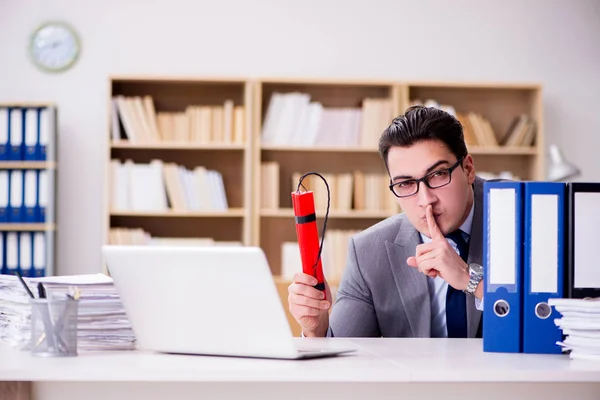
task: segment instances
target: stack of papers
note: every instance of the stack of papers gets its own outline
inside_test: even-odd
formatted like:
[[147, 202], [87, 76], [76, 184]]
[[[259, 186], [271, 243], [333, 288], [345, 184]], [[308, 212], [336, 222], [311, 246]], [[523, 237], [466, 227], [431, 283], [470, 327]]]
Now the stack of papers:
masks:
[[[36, 298], [38, 282], [42, 282], [46, 289], [46, 297], [57, 296], [65, 297], [71, 287], [78, 287], [80, 294], [78, 312], [78, 351], [115, 350], [130, 350], [135, 349], [135, 337], [119, 296], [111, 278], [102, 274], [64, 276], [37, 278], [23, 278]], [[23, 286], [16, 276], [8, 275], [0, 275], [0, 341], [20, 350], [26, 350], [30, 347], [31, 325], [31, 307], [29, 303], [30, 298]]]
[[557, 326], [561, 329], [565, 338], [562, 342], [556, 342], [562, 347], [564, 352], [570, 352], [570, 358], [577, 359], [590, 359], [600, 361], [600, 298], [592, 299], [550, 299], [549, 304], [555, 307], [557, 311], [561, 314], [561, 318], [554, 321]]

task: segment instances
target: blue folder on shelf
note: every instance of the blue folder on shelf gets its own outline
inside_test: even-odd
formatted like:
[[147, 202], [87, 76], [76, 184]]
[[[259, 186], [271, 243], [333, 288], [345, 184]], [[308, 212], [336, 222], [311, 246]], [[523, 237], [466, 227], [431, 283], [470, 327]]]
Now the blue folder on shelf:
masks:
[[39, 108], [29, 108], [25, 110], [25, 115], [24, 122], [25, 120], [24, 133], [24, 146], [23, 159], [29, 161], [34, 161], [38, 159], [39, 133]]
[[24, 114], [22, 108], [11, 108], [9, 115], [9, 143], [8, 160], [13, 161], [21, 161], [23, 157], [24, 122]]
[[10, 143], [9, 142], [9, 108], [0, 108], [0, 161], [4, 161], [9, 159], [9, 147]]
[[0, 223], [7, 223], [10, 210], [9, 211], [10, 195], [10, 175], [8, 170], [0, 170]]
[[24, 222], [24, 218], [23, 213], [24, 209], [23, 205], [24, 195], [24, 186], [23, 184], [24, 170], [11, 170], [9, 176], [10, 176], [9, 193], [8, 222], [13, 223], [19, 223]]

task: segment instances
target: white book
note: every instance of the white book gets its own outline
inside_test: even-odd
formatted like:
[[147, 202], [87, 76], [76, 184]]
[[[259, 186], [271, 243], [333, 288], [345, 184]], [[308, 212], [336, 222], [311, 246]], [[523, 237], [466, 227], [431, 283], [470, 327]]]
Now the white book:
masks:
[[209, 183], [209, 176], [208, 171], [204, 166], [199, 166], [194, 169], [194, 186], [198, 196], [199, 202], [199, 211], [207, 211], [212, 210], [212, 200], [211, 187]]
[[276, 92], [273, 92], [271, 96], [267, 110], [265, 116], [262, 127], [261, 139], [263, 144], [268, 145], [273, 144], [276, 130], [276, 128], [283, 104], [284, 95]]
[[232, 100], [225, 100], [223, 108], [223, 142], [228, 144], [233, 143], [233, 122], [234, 104]]
[[303, 136], [302, 145], [307, 146], [312, 146], [316, 143], [319, 130], [322, 122], [323, 114], [323, 105], [317, 102], [313, 102], [309, 104], [309, 113], [307, 126], [306, 131]]
[[283, 145], [297, 145], [302, 142], [302, 138], [306, 130], [306, 121], [308, 117], [309, 111], [310, 96], [308, 94], [300, 93], [295, 93], [293, 96], [291, 123], [285, 127], [285, 134], [282, 138], [284, 141]]
[[121, 141], [120, 123], [119, 118], [119, 109], [118, 104], [116, 98], [112, 98], [111, 101], [111, 135], [112, 141], [116, 143]]
[[167, 208], [167, 203], [165, 187], [163, 177], [163, 172], [162, 161], [158, 160], [153, 160], [148, 164], [133, 164], [130, 184], [131, 190], [131, 202], [133, 210], [138, 211], [165, 211]]
[[281, 245], [281, 275], [283, 279], [291, 280], [296, 273], [302, 272], [302, 263], [300, 253], [299, 246], [297, 242], [283, 242]]
[[111, 185], [110, 205], [110, 209], [114, 211], [125, 211], [130, 209], [129, 200], [129, 174], [126, 166], [116, 159], [112, 159], [110, 163], [110, 171], [112, 186]]
[[217, 171], [213, 171], [214, 189], [217, 196], [216, 201], [217, 199], [217, 209], [223, 211], [228, 209], [228, 205], [225, 188], [223, 180], [223, 177], [221, 173]]

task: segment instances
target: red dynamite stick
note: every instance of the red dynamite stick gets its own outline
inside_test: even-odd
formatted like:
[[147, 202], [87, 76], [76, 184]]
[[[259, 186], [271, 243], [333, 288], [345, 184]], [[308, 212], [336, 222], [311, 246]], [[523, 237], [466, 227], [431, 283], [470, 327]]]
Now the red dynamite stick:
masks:
[[316, 278], [318, 282], [315, 288], [319, 290], [325, 291], [324, 279], [321, 259], [316, 263], [319, 252], [319, 240], [316, 219], [313, 191], [307, 191], [305, 192], [292, 192], [292, 200], [295, 218], [297, 235], [303, 269], [303, 272]]

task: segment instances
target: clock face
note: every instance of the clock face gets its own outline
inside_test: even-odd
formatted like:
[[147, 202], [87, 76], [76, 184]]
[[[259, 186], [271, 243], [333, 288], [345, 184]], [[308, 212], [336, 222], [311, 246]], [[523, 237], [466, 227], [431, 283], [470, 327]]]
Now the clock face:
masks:
[[52, 22], [44, 25], [37, 29], [32, 36], [29, 50], [33, 61], [39, 67], [45, 70], [55, 72], [62, 71], [70, 67], [74, 64], [78, 57], [80, 49], [80, 44], [77, 36], [73, 30], [65, 24]]

